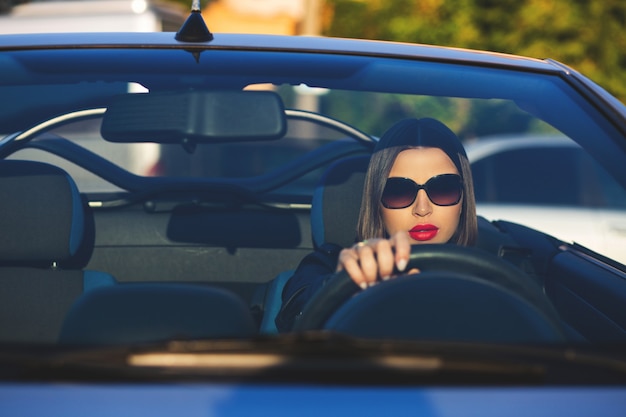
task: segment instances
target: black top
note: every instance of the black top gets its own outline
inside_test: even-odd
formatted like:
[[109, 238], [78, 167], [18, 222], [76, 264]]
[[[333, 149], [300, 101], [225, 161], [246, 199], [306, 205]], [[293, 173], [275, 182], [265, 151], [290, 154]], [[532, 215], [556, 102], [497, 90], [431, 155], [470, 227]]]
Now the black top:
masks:
[[339, 246], [331, 244], [324, 244], [314, 252], [308, 255], [301, 261], [293, 275], [285, 285], [282, 295], [282, 307], [275, 320], [275, 324], [280, 332], [285, 332], [291, 330], [295, 322], [302, 313], [305, 306], [318, 289], [322, 287], [328, 279], [334, 275], [336, 270], [339, 253], [342, 248]]

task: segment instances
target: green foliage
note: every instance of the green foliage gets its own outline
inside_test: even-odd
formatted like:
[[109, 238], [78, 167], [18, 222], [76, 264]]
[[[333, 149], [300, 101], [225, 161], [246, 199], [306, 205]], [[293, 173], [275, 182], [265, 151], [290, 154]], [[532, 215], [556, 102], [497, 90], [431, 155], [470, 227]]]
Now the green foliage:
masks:
[[626, 103], [626, 86], [623, 82], [623, 75], [626, 71], [626, 0], [581, 1], [563, 0], [445, 0], [326, 0], [328, 21], [323, 34], [331, 36], [401, 41], [479, 49], [523, 55], [538, 58], [552, 58], [564, 63], [581, 72], [604, 87]]

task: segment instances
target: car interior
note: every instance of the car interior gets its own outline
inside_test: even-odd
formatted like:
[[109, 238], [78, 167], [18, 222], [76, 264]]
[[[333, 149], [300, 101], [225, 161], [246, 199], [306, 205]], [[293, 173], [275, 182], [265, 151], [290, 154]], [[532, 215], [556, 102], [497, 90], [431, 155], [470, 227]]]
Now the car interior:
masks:
[[[289, 125], [304, 120], [317, 126], [338, 130], [342, 139], [331, 141], [264, 175], [216, 181], [175, 177], [146, 177], [132, 174], [90, 151], [49, 132], [56, 124], [48, 121], [23, 134], [9, 154], [27, 148], [54, 154], [83, 168], [126, 191], [109, 194], [81, 193], [68, 172], [44, 162], [9, 159], [0, 161], [0, 229], [0, 271], [4, 287], [0, 297], [0, 339], [11, 343], [114, 344], [144, 343], [172, 339], [240, 337], [277, 334], [274, 320], [281, 304], [282, 289], [301, 259], [324, 244], [353, 245], [364, 175], [375, 140], [348, 125], [314, 113], [285, 109], [277, 95], [262, 91], [194, 93], [193, 99], [221, 123], [204, 123], [183, 93], [125, 94], [102, 110], [73, 113], [61, 118], [59, 124], [102, 117], [102, 135], [109, 142], [132, 143], [150, 141], [174, 142], [184, 152], [192, 152], [201, 144], [217, 145], [233, 138], [250, 144], [238, 163], [254, 166], [254, 151], [270, 153], [272, 142], [285, 135]], [[318, 303], [306, 314], [297, 331], [328, 330], [364, 337], [426, 338], [515, 343], [582, 343], [626, 340], [626, 323], [620, 307], [626, 296], [619, 267], [614, 263], [598, 264], [587, 250], [516, 223], [479, 218], [478, 253], [428, 252], [413, 261], [426, 272], [417, 280], [398, 280], [355, 295], [354, 285], [325, 289], [338, 301]], [[312, 172], [324, 172], [315, 182], [312, 200], [281, 197], [281, 187]], [[424, 317], [428, 310], [454, 324], [449, 328], [429, 319], [420, 326], [403, 326], [402, 317]], [[221, 111], [227, 107], [237, 108], [250, 123], [243, 125]], [[394, 305], [389, 294], [425, 294], [417, 303], [414, 297]], [[473, 293], [484, 309], [474, 309], [462, 302], [464, 294]], [[172, 100], [180, 111], [172, 120], [168, 117]], [[428, 302], [448, 294], [436, 305]], [[259, 103], [266, 112], [257, 112]]]
[[[58, 168], [39, 162], [7, 160], [0, 164], [0, 188], [3, 201], [3, 245], [0, 249], [1, 271], [6, 287], [2, 294], [2, 338], [16, 342], [34, 340], [44, 343], [136, 343], [179, 337], [244, 337], [258, 332], [264, 334], [276, 333], [273, 318], [280, 307], [282, 287], [301, 258], [322, 243], [351, 244], [368, 156], [347, 157], [330, 167], [315, 192], [311, 210], [268, 207], [241, 202], [235, 207], [178, 204], [170, 200], [164, 209], [147, 210], [147, 200], [100, 210], [89, 206], [69, 176]], [[584, 252], [539, 232], [508, 222], [490, 222], [480, 219], [478, 248], [522, 269], [530, 283], [544, 289], [558, 312], [563, 340], [602, 342], [608, 333], [617, 340], [625, 339], [620, 320], [621, 278], [587, 260]], [[478, 313], [471, 321], [460, 302], [438, 304], [449, 314], [463, 319], [459, 325], [476, 338], [478, 333], [468, 323], [484, 322], [484, 316], [503, 318], [501, 304], [491, 303], [493, 310]], [[364, 322], [335, 317], [328, 328], [359, 335]], [[387, 306], [373, 311], [388, 311], [388, 321], [379, 328], [389, 332], [388, 323], [399, 319]], [[371, 325], [371, 317], [362, 313], [370, 309], [367, 302], [355, 312]], [[406, 338], [415, 337], [397, 330], [385, 336]], [[459, 272], [472, 275], [475, 271], [466, 265]], [[382, 336], [369, 326], [368, 336]], [[585, 297], [602, 296], [602, 304]], [[471, 282], [448, 273], [446, 278]], [[422, 335], [442, 337], [420, 329]], [[500, 292], [510, 298], [510, 292], [498, 287]], [[540, 321], [536, 316], [528, 319], [529, 323]], [[487, 293], [484, 300], [498, 299]], [[444, 283], [440, 276], [431, 281]], [[461, 293], [472, 290], [460, 286]], [[520, 337], [519, 326], [513, 333]], [[507, 334], [500, 328], [496, 334]]]

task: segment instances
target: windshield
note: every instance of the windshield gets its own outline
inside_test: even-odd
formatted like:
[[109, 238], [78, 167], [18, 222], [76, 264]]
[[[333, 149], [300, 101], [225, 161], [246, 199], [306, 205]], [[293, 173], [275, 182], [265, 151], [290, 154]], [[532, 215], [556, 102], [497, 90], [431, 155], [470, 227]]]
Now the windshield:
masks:
[[[342, 212], [360, 205], [361, 187], [355, 203], [339, 188], [336, 202], [319, 215], [316, 205], [328, 167], [341, 160], [361, 157], [368, 161], [376, 144], [393, 124], [409, 118], [437, 119], [459, 137], [471, 165], [478, 226], [477, 249], [500, 259], [486, 272], [475, 260], [483, 255], [433, 254], [458, 267], [451, 273], [431, 272], [449, 290], [464, 276], [506, 274], [506, 280], [517, 280], [519, 273], [548, 296], [549, 314], [535, 305], [528, 314], [554, 317], [560, 324], [559, 339], [514, 337], [485, 337], [468, 322], [464, 332], [441, 339], [467, 342], [553, 344], [607, 343], [626, 340], [626, 323], [617, 308], [624, 299], [624, 250], [626, 242], [625, 138], [606, 110], [579, 91], [556, 69], [507, 66], [350, 52], [213, 49], [152, 48], [61, 48], [4, 51], [0, 58], [0, 156], [10, 161], [39, 161], [62, 168], [75, 184], [87, 214], [81, 233], [68, 232], [69, 251], [40, 254], [67, 241], [56, 228], [76, 219], [52, 220], [57, 199], [43, 200], [25, 179], [4, 189], [4, 227], [19, 236], [46, 233], [44, 244], [33, 247], [28, 237], [1, 244], [0, 272], [20, 287], [20, 309], [28, 309], [28, 320], [15, 319], [15, 294], [7, 292], [0, 340], [7, 343], [48, 344], [126, 344], [169, 339], [245, 338], [282, 333], [276, 319], [285, 301], [285, 286], [301, 261], [327, 243], [334, 230], [349, 229], [339, 244], [354, 242], [356, 215]], [[237, 109], [222, 114], [228, 121], [206, 127], [189, 115], [197, 113], [205, 121], [227, 101], [207, 105], [215, 93], [245, 92]], [[244, 97], [257, 99], [253, 92], [271, 92], [283, 109], [265, 116], [245, 116]], [[420, 302], [420, 314], [482, 317], [473, 306], [470, 314], [411, 296], [407, 306]], [[279, 138], [265, 138], [261, 121], [275, 118], [286, 125]], [[351, 335], [348, 314], [330, 320], [332, 330]], [[388, 302], [373, 298], [354, 310], [390, 310]], [[24, 194], [38, 203], [38, 210], [22, 210], [12, 196]], [[146, 97], [146, 105], [122, 107], [117, 100], [129, 96]], [[505, 283], [503, 303], [512, 305], [524, 299]], [[43, 218], [35, 231], [32, 219], [20, 223], [8, 212]], [[160, 331], [155, 323], [180, 323], [185, 323], [182, 329]], [[171, 133], [156, 136], [154, 123], [171, 126]], [[393, 326], [404, 329], [414, 325], [392, 316]], [[108, 123], [129, 135], [113, 139]], [[373, 333], [375, 338], [404, 338], [403, 331], [390, 336]], [[477, 290], [476, 299], [499, 296]], [[424, 340], [437, 340], [439, 332], [427, 332]], [[254, 127], [233, 136], [236, 126]], [[411, 285], [395, 291], [412, 293]]]

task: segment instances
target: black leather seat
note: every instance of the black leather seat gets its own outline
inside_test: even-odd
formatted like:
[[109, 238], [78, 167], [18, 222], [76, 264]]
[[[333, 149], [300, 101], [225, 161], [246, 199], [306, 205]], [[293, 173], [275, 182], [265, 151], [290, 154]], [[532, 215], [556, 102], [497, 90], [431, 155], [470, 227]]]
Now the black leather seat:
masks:
[[81, 345], [124, 345], [176, 340], [250, 338], [257, 334], [257, 327], [248, 305], [237, 294], [224, 289], [193, 284], [165, 283], [131, 283], [97, 289], [82, 296], [73, 306], [65, 321], [59, 339], [59, 343]]
[[84, 270], [93, 246], [93, 232], [90, 228], [90, 215], [72, 178], [62, 169], [48, 164], [30, 161], [4, 160], [0, 162], [0, 342], [33, 342], [52, 343], [56, 342], [64, 318], [72, 303], [83, 293], [99, 286], [115, 285], [113, 276], [103, 272]]
[[333, 244], [342, 247], [349, 247], [355, 243], [356, 229], [361, 203], [361, 199], [365, 177], [370, 157], [366, 155], [352, 157], [340, 160], [333, 164], [326, 170], [314, 192], [311, 213], [311, 223], [313, 243], [317, 247], [326, 244]]
[[[311, 214], [311, 230], [313, 243], [316, 248], [328, 243], [344, 247], [351, 246], [354, 242], [364, 180], [369, 161], [369, 155], [360, 155], [339, 160], [328, 167], [317, 185], [313, 196]], [[264, 300], [264, 314], [260, 327], [261, 333], [274, 333], [278, 332], [274, 321], [282, 305], [282, 292], [285, 285], [295, 270], [290, 270], [283, 272], [268, 283]]]

